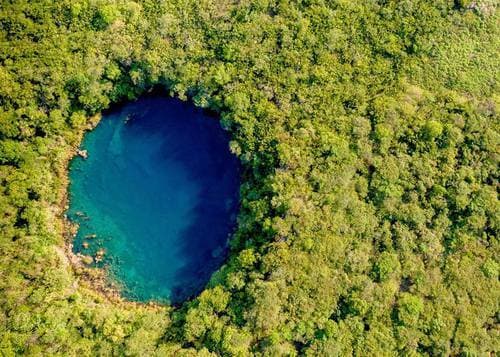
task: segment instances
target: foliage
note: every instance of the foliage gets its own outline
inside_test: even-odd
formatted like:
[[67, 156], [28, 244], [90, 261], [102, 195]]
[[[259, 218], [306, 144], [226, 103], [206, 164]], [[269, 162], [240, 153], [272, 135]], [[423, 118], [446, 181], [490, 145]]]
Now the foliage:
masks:
[[[16, 1], [3, 1], [0, 10], [0, 272], [0, 350], [2, 355], [28, 354], [71, 355], [248, 355], [477, 355], [499, 353], [498, 321], [500, 296], [498, 171], [499, 157], [499, 35], [497, 3], [493, 1], [305, 1], [192, 1], [66, 0]], [[62, 250], [64, 243], [63, 208], [67, 162], [97, 114], [114, 103], [135, 98], [154, 87], [219, 112], [222, 124], [232, 134], [231, 149], [244, 163], [240, 213], [229, 259], [199, 297], [179, 307], [155, 307], [110, 301], [89, 287], [80, 270], [71, 266]]]

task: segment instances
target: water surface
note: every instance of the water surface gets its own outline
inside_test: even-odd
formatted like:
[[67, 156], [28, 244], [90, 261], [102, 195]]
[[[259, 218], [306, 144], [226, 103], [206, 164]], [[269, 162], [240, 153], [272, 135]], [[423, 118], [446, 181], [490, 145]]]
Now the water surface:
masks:
[[101, 249], [105, 251], [104, 259], [98, 265], [107, 267], [111, 278], [120, 284], [124, 296], [133, 300], [179, 302], [199, 292], [207, 282], [213, 272], [221, 266], [225, 257], [228, 239], [234, 228], [238, 203], [239, 171], [238, 160], [228, 151], [228, 136], [221, 128], [218, 120], [179, 100], [148, 96], [104, 116], [99, 125], [85, 136], [81, 148], [88, 151], [88, 159], [77, 157], [70, 163], [70, 202], [69, 217], [80, 225], [74, 244], [74, 251], [93, 256]]

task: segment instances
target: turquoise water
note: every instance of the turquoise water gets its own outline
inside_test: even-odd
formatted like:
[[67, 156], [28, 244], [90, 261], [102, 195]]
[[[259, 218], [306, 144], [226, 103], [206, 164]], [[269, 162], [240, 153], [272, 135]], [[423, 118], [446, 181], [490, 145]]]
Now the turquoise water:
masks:
[[123, 296], [136, 301], [154, 301], [180, 302], [198, 293], [205, 285], [213, 272], [221, 266], [227, 252], [228, 239], [234, 228], [238, 204], [239, 178], [239, 165], [237, 159], [228, 151], [228, 136], [221, 128], [218, 120], [179, 100], [156, 97], [146, 97], [104, 116], [98, 126], [84, 137], [82, 148], [88, 151], [88, 158], [75, 157], [70, 164], [70, 199], [69, 218], [80, 225], [74, 244], [74, 251], [94, 257], [98, 250], [104, 249], [105, 253], [103, 260], [94, 264], [107, 268], [111, 279], [120, 284]]

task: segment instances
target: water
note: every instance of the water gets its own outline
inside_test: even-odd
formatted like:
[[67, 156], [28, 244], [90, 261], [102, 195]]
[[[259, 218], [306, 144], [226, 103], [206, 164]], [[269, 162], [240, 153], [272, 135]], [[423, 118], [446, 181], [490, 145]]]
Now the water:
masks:
[[237, 159], [228, 151], [228, 138], [217, 120], [188, 104], [178, 100], [156, 97], [146, 97], [104, 116], [98, 126], [84, 137], [82, 148], [88, 151], [88, 159], [77, 157], [70, 163], [70, 199], [69, 218], [80, 225], [74, 244], [74, 251], [93, 256], [101, 249], [105, 250], [103, 261], [95, 263], [107, 269], [112, 280], [120, 284], [123, 297], [139, 301], [180, 302], [199, 292], [208, 281], [212, 273], [222, 265], [226, 255], [228, 239], [234, 228], [238, 204], [239, 166]]

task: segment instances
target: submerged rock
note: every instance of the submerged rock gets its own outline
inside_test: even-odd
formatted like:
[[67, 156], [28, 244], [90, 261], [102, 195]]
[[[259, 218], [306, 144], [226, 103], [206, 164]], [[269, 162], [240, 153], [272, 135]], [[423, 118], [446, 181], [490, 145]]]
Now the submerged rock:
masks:
[[94, 261], [93, 257], [88, 255], [80, 255], [81, 261], [85, 264], [89, 265], [93, 263]]
[[76, 151], [77, 155], [78, 155], [83, 158], [86, 159], [88, 158], [88, 154], [87, 150], [81, 150], [79, 149]]
[[103, 260], [105, 253], [104, 249], [100, 249], [96, 252], [95, 261], [97, 262], [101, 262]]
[[78, 212], [75, 212], [75, 216], [83, 220], [89, 220], [89, 217], [84, 213], [80, 211], [76, 211]]

